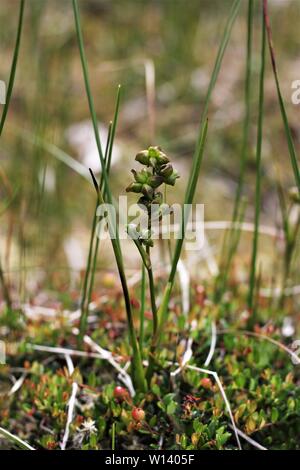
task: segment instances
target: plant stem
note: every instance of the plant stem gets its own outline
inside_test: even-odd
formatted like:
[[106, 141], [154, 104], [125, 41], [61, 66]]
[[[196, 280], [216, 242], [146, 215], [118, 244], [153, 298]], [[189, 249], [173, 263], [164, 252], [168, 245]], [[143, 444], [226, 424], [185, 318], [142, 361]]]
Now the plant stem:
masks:
[[3, 297], [6, 303], [8, 310], [11, 310], [12, 306], [12, 304], [8, 287], [6, 283], [5, 277], [1, 262], [1, 258], [0, 261], [0, 283], [2, 286], [3, 293]]
[[6, 96], [6, 100], [1, 118], [0, 125], [0, 135], [1, 137], [6, 118], [10, 102], [11, 97], [15, 78], [16, 70], [18, 59], [20, 46], [21, 32], [22, 34], [23, 18], [24, 14], [25, 0], [21, 0], [20, 5], [18, 23], [16, 40], [14, 50], [8, 85], [7, 90]]
[[283, 122], [288, 145], [288, 148], [291, 162], [295, 180], [299, 192], [300, 194], [300, 173], [296, 153], [292, 136], [291, 130], [289, 125], [284, 103], [281, 92], [275, 57], [275, 53], [272, 40], [272, 34], [269, 16], [268, 13], [268, 0], [263, 0], [263, 8], [265, 24], [266, 26], [268, 43], [272, 66], [277, 92], [279, 104]]
[[141, 266], [142, 272], [141, 284], [140, 305], [140, 324], [139, 339], [139, 343], [141, 354], [142, 358], [143, 357], [144, 337], [144, 328], [145, 308], [145, 302], [146, 284], [145, 267], [143, 261], [142, 264], [142, 268]]
[[236, 193], [233, 215], [233, 222], [237, 221], [238, 212], [240, 204], [242, 191], [244, 183], [245, 173], [248, 151], [250, 123], [251, 88], [252, 56], [252, 48], [253, 26], [253, 0], [248, 0], [247, 34], [247, 53], [246, 60], [245, 83], [244, 95], [245, 99], [245, 113], [243, 125], [243, 133], [241, 150], [240, 171], [238, 185]]
[[113, 452], [115, 450], [116, 438], [116, 427], [115, 422], [113, 422], [112, 427], [112, 448]]
[[[169, 259], [170, 265], [172, 262], [172, 251], [171, 240], [169, 236], [166, 241], [167, 241], [167, 246]], [[164, 203], [167, 204], [167, 186], [165, 183], [164, 188]]]
[[18, 447], [23, 450], [36, 450], [26, 442], [18, 437], [14, 435], [8, 431], [1, 427], [0, 428], [0, 435], [1, 435], [12, 443]]
[[279, 308], [283, 309], [285, 302], [285, 288], [287, 287], [291, 269], [291, 266], [295, 249], [300, 226], [300, 218], [299, 216], [294, 227], [291, 226], [289, 219], [289, 213], [284, 217], [283, 224], [284, 225], [285, 241], [284, 269], [282, 279], [281, 293], [279, 301]]
[[[150, 252], [150, 246], [146, 246], [146, 252], [149, 258], [150, 262], [148, 266], [146, 266], [147, 271], [148, 273], [149, 285], [151, 304], [152, 313], [153, 317], [153, 335], [156, 335], [158, 325], [157, 312], [156, 302], [155, 295], [155, 288], [153, 274], [151, 259]], [[150, 235], [151, 233], [152, 226], [151, 223], [151, 206], [149, 206], [148, 211], [148, 228]]]
[[264, 86], [265, 64], [265, 47], [266, 31], [264, 19], [262, 15], [262, 29], [261, 52], [261, 64], [259, 88], [259, 102], [258, 117], [257, 134], [256, 157], [256, 179], [255, 202], [255, 226], [253, 240], [251, 265], [249, 285], [248, 302], [248, 307], [251, 313], [251, 323], [253, 323], [255, 315], [253, 311], [254, 301], [254, 293], [256, 281], [256, 264], [258, 245], [258, 234], [261, 197], [261, 160], [262, 138], [263, 127], [264, 99]]
[[148, 274], [149, 284], [150, 296], [152, 313], [153, 317], [153, 335], [155, 335], [157, 331], [158, 325], [157, 311], [155, 295], [155, 288], [153, 274], [152, 265], [150, 265], [150, 266], [147, 270]]
[[[10, 72], [5, 102], [0, 122], [0, 137], [2, 133], [6, 119], [10, 103], [15, 77], [19, 53], [21, 36], [23, 24], [24, 9], [25, 5], [25, 0], [21, 0], [20, 5], [18, 23], [17, 32], [14, 50], [12, 62]], [[2, 266], [0, 259], [0, 283], [2, 286], [4, 299], [9, 310], [11, 309], [12, 304], [8, 287], [6, 283], [4, 272]]]
[[[246, 59], [245, 82], [244, 96], [245, 100], [245, 112], [243, 124], [243, 133], [241, 149], [240, 170], [237, 190], [236, 193], [232, 218], [233, 226], [240, 219], [239, 214], [242, 192], [244, 184], [246, 164], [247, 160], [249, 139], [250, 121], [251, 87], [252, 55], [253, 20], [253, 0], [248, 0], [247, 31], [247, 48]], [[214, 298], [215, 302], [219, 302], [223, 295], [226, 288], [227, 282], [232, 260], [239, 244], [240, 236], [240, 231], [233, 228], [227, 239], [227, 232], [225, 233], [223, 245], [221, 253], [224, 253], [226, 258], [221, 264], [220, 273], [216, 280], [215, 291]]]
[[149, 384], [153, 373], [155, 358], [155, 353], [160, 343], [162, 332], [167, 319], [168, 311], [168, 306], [175, 279], [176, 271], [185, 235], [186, 226], [188, 222], [190, 209], [194, 196], [201, 165], [206, 137], [208, 124], [206, 120], [202, 133], [199, 144], [198, 152], [193, 166], [193, 170], [186, 190], [184, 209], [181, 224], [181, 236], [177, 240], [173, 257], [171, 269], [169, 276], [167, 285], [164, 291], [162, 302], [158, 311], [158, 327], [154, 336], [153, 336], [150, 350], [148, 370], [147, 369], [146, 377]]
[[[92, 227], [90, 238], [88, 257], [83, 286], [83, 291], [81, 303], [81, 313], [79, 330], [78, 341], [78, 345], [81, 346], [83, 341], [83, 337], [86, 331], [87, 326], [87, 322], [89, 310], [89, 306], [91, 299], [94, 281], [94, 278], [96, 267], [97, 256], [99, 244], [99, 239], [96, 234], [97, 216], [97, 209], [99, 204], [98, 195], [94, 211]], [[107, 141], [105, 156], [105, 162], [107, 162], [107, 154], [109, 146], [109, 142], [111, 133], [111, 127], [110, 125], [108, 134]], [[103, 184], [103, 178], [101, 177], [100, 187], [102, 188]], [[94, 249], [95, 238], [96, 236], [96, 243]]]
[[[121, 88], [119, 84], [118, 88], [116, 104], [113, 121], [109, 125], [106, 147], [105, 151], [104, 158], [106, 164], [107, 174], [109, 175], [110, 171], [112, 151], [115, 138], [116, 131], [119, 113], [120, 102], [121, 92]], [[93, 264], [91, 272], [91, 278], [88, 296], [88, 305], [90, 304], [94, 285], [95, 275], [96, 270], [99, 247], [100, 240], [95, 230], [96, 242], [93, 258]], [[100, 189], [104, 188], [103, 187], [104, 180], [101, 174]], [[94, 218], [97, 218], [97, 208], [96, 206]], [[105, 193], [104, 198], [105, 200]], [[98, 207], [98, 200], [97, 205]]]
[[95, 111], [93, 97], [91, 91], [89, 79], [88, 67], [85, 53], [81, 27], [79, 10], [77, 0], [72, 0], [75, 22], [78, 45], [79, 49], [84, 80], [86, 92], [87, 97], [93, 126], [96, 143], [102, 169], [102, 173], [104, 180], [104, 192], [107, 196], [108, 202], [112, 205], [112, 197], [109, 185], [107, 172], [103, 154], [101, 144], [99, 133], [97, 117]]
[[[147, 388], [145, 379], [140, 350], [134, 327], [133, 317], [130, 299], [123, 262], [120, 246], [115, 237], [115, 231], [111, 221], [110, 214], [108, 213], [107, 221], [112, 245], [117, 265], [123, 292], [126, 310], [130, 341], [133, 351], [133, 362], [132, 366], [133, 381], [138, 390], [142, 391], [146, 391]], [[100, 204], [104, 204], [102, 192], [91, 169], [90, 171], [95, 188], [97, 192]]]
[[148, 271], [149, 286], [151, 302], [152, 316], [153, 317], [152, 324], [153, 329], [152, 332], [152, 338], [150, 348], [149, 361], [149, 365], [146, 374], [146, 379], [149, 386], [152, 376], [153, 370], [152, 363], [152, 359], [154, 356], [156, 345], [156, 339], [158, 332], [158, 317], [156, 305], [155, 294], [155, 289], [153, 275], [152, 268], [146, 270]]

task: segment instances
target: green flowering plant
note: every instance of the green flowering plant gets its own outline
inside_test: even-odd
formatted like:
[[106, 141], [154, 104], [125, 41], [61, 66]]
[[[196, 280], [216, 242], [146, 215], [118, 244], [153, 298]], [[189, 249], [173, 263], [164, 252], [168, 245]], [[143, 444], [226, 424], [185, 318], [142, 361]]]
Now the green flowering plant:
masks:
[[149, 147], [148, 150], [143, 150], [136, 155], [135, 160], [147, 167], [140, 170], [142, 171], [131, 170], [134, 176], [134, 181], [126, 189], [127, 192], [141, 193], [150, 200], [154, 198], [156, 189], [164, 183], [165, 184], [174, 186], [177, 178], [179, 178], [178, 172], [173, 167], [169, 159], [160, 147]]
[[[162, 192], [156, 190], [163, 184], [174, 186], [176, 181], [179, 177], [178, 172], [174, 169], [167, 156], [160, 147], [155, 147], [151, 146], [146, 150], [140, 151], [134, 159], [146, 167], [137, 172], [134, 168], [131, 171], [135, 180], [126, 187], [126, 192], [140, 193], [141, 197], [139, 198], [138, 203], [141, 207], [146, 208], [148, 212], [148, 217], [152, 216], [160, 216], [166, 213], [168, 209], [167, 205], [163, 200]], [[153, 241], [150, 242], [151, 232], [151, 220], [149, 220], [148, 230], [141, 233], [137, 232], [138, 228], [130, 224], [128, 231], [129, 236], [135, 240], [139, 239], [145, 245], [153, 246]]]
[[[152, 146], [145, 150], [141, 151], [136, 155], [135, 160], [144, 166], [140, 171], [131, 170], [134, 180], [127, 186], [126, 191], [136, 193], [141, 195], [137, 202], [147, 213], [147, 228], [142, 228], [138, 225], [130, 223], [127, 227], [127, 232], [129, 236], [134, 242], [138, 249], [145, 267], [148, 273], [151, 304], [153, 319], [153, 337], [157, 336], [158, 320], [155, 295], [155, 289], [150, 254], [150, 250], [154, 245], [151, 227], [153, 219], [160, 218], [169, 211], [169, 207], [163, 199], [162, 192], [157, 190], [164, 184], [174, 186], [179, 176], [178, 172], [174, 169], [167, 155], [163, 152], [161, 148], [156, 146]], [[148, 381], [152, 378], [149, 376]]]

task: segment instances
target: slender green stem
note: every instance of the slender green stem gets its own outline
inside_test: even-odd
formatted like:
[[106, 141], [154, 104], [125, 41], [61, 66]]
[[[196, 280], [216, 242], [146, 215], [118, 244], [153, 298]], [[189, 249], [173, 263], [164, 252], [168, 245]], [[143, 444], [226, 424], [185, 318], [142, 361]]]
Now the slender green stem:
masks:
[[208, 126], [208, 121], [207, 118], [202, 129], [201, 125], [201, 137], [197, 146], [197, 152], [194, 159], [194, 162], [188, 186], [186, 190], [184, 202], [183, 213], [181, 224], [180, 236], [177, 240], [173, 257], [171, 269], [169, 276], [169, 282], [173, 284], [175, 277], [178, 263], [182, 249], [183, 244], [185, 236], [186, 228], [188, 221], [190, 213], [191, 205], [193, 201], [196, 189], [202, 161], [206, 139]]
[[[153, 274], [151, 259], [150, 252], [150, 246], [146, 246], [146, 252], [149, 258], [150, 262], [149, 266], [145, 268], [147, 268], [149, 283], [150, 296], [152, 313], [153, 317], [153, 336], [155, 336], [157, 332], [158, 324], [157, 311], [155, 295], [155, 288]], [[148, 228], [150, 235], [151, 233], [152, 226], [151, 223], [151, 208], [149, 205], [148, 212]]]
[[142, 358], [143, 356], [144, 340], [144, 329], [145, 309], [146, 285], [146, 283], [145, 268], [144, 263], [142, 263], [142, 271], [141, 284], [140, 305], [140, 322], [139, 339], [139, 343], [141, 354]]
[[210, 80], [205, 100], [201, 118], [201, 128], [198, 137], [198, 144], [199, 146], [204, 125], [207, 118], [209, 106], [211, 95], [215, 86], [219, 73], [224, 55], [230, 38], [231, 32], [239, 10], [241, 2], [241, 0], [235, 0], [232, 4], [231, 8], [229, 12], [227, 23], [226, 23], [221, 42], [219, 47]]
[[[117, 93], [116, 106], [113, 121], [110, 123], [109, 128], [104, 158], [106, 163], [107, 173], [109, 176], [110, 170], [113, 145], [115, 136], [118, 118], [119, 112], [121, 88], [119, 84]], [[95, 231], [96, 241], [93, 257], [93, 263], [91, 271], [91, 277], [88, 296], [88, 306], [90, 302], [94, 284], [95, 273], [96, 269], [99, 246], [100, 240]], [[100, 188], [103, 189], [104, 180], [101, 174]], [[94, 217], [97, 218], [97, 213], [96, 215], [97, 208], [96, 206]], [[104, 198], [105, 200], [105, 193]]]
[[77, 0], [72, 0], [75, 22], [77, 38], [81, 61], [86, 93], [88, 101], [90, 113], [91, 115], [95, 138], [102, 169], [102, 173], [104, 180], [104, 191], [107, 196], [108, 201], [111, 205], [113, 202], [112, 197], [109, 185], [108, 177], [105, 163], [100, 140], [97, 117], [96, 114], [93, 97], [90, 86], [89, 75], [88, 70], [88, 66], [85, 53], [82, 33], [80, 19], [78, 4]]
[[245, 175], [245, 171], [247, 160], [249, 140], [250, 120], [251, 91], [251, 87], [252, 79], [251, 81], [252, 69], [252, 48], [253, 26], [253, 0], [248, 0], [247, 34], [247, 49], [246, 60], [245, 83], [244, 95], [245, 99], [245, 113], [243, 125], [243, 130], [240, 165], [240, 171], [238, 185], [235, 197], [233, 216], [234, 223], [237, 219], [241, 198]]
[[155, 287], [154, 280], [153, 276], [152, 265], [149, 266], [151, 267], [147, 269], [149, 282], [150, 297], [152, 313], [153, 317], [153, 335], [155, 335], [157, 331], [158, 325], [157, 311], [155, 295]]
[[152, 338], [150, 348], [149, 361], [149, 365], [146, 374], [146, 379], [149, 386], [152, 377], [153, 369], [153, 363], [154, 355], [156, 347], [156, 340], [158, 333], [158, 329], [159, 323], [158, 314], [156, 305], [155, 294], [155, 288], [152, 269], [151, 267], [147, 269], [148, 275], [151, 304], [152, 316]]
[[[147, 387], [145, 379], [140, 350], [135, 331], [131, 304], [127, 282], [124, 268], [122, 254], [121, 256], [120, 246], [115, 237], [116, 233], [115, 228], [111, 220], [110, 214], [108, 214], [107, 220], [110, 237], [116, 261], [124, 297], [129, 333], [129, 337], [133, 352], [133, 365], [132, 370], [134, 385], [141, 391], [146, 391]], [[104, 200], [102, 192], [91, 169], [90, 171], [95, 188], [97, 192], [100, 204], [104, 204]]]
[[300, 191], [300, 173], [296, 153], [293, 140], [292, 135], [287, 116], [284, 103], [281, 92], [275, 57], [275, 53], [272, 40], [272, 34], [269, 16], [268, 13], [268, 0], [263, 0], [263, 6], [264, 16], [267, 33], [268, 43], [272, 66], [277, 92], [279, 104], [283, 122], [288, 145], [288, 148], [291, 162], [295, 180], [299, 193]]
[[[96, 268], [98, 251], [99, 247], [99, 238], [97, 235], [97, 230], [95, 230], [94, 235], [96, 239], [95, 250], [94, 248], [93, 259], [93, 264], [91, 270], [91, 277], [88, 296], [88, 305], [90, 302], [94, 283], [94, 279]], [[109, 175], [108, 160], [108, 152], [109, 144], [111, 137], [111, 124], [110, 122], [109, 128], [106, 147], [105, 152], [105, 160], [107, 167], [108, 173]], [[96, 207], [94, 213], [94, 218], [96, 221], [97, 217], [97, 209], [99, 202], [97, 199]], [[101, 190], [103, 187], [103, 179], [101, 176], [100, 185]]]
[[92, 261], [93, 247], [95, 235], [96, 223], [97, 218], [96, 217], [96, 211], [98, 206], [97, 202], [94, 212], [92, 227], [90, 237], [89, 249], [88, 256], [87, 265], [84, 278], [82, 295], [81, 304], [80, 309], [81, 307], [81, 313], [79, 330], [78, 341], [79, 346], [82, 344], [84, 335], [86, 331], [87, 323], [88, 310], [88, 306], [86, 306], [87, 290], [91, 266]]
[[112, 448], [113, 452], [115, 450], [116, 440], [116, 424], [117, 423], [113, 422], [112, 427]]
[[[5, 103], [1, 117], [0, 124], [0, 137], [2, 133], [6, 119], [10, 103], [15, 77], [19, 53], [21, 36], [23, 23], [24, 10], [25, 4], [25, 0], [21, 0], [20, 5], [18, 23], [17, 32], [14, 50], [12, 62], [10, 72], [7, 90]], [[12, 304], [8, 287], [6, 283], [4, 272], [2, 266], [0, 259], [0, 284], [2, 285], [3, 293], [4, 298], [8, 309], [11, 309]]]
[[21, 449], [24, 450], [36, 450], [25, 441], [14, 435], [8, 431], [1, 427], [0, 428], [0, 435], [1, 435], [8, 440], [14, 445], [15, 445]]
[[148, 270], [151, 265], [151, 263], [149, 255], [144, 248], [141, 243], [140, 240], [133, 240], [141, 256], [141, 258], [146, 269]]
[[[87, 322], [89, 310], [89, 304], [91, 300], [92, 292], [94, 283], [94, 279], [96, 267], [98, 249], [99, 245], [99, 239], [96, 234], [97, 218], [97, 210], [99, 203], [98, 196], [97, 198], [93, 217], [92, 228], [90, 238], [88, 257], [83, 286], [83, 290], [81, 304], [81, 313], [78, 340], [79, 345], [82, 345], [83, 337], [86, 331], [87, 326]], [[111, 132], [111, 126], [110, 124], [107, 140], [105, 155], [105, 162], [107, 162], [107, 157]], [[103, 182], [103, 178], [101, 178], [100, 186], [102, 189]], [[96, 237], [96, 243], [94, 242]]]
[[172, 262], [171, 270], [169, 276], [167, 285], [164, 291], [162, 302], [157, 313], [158, 317], [158, 327], [155, 334], [152, 339], [149, 358], [149, 363], [146, 375], [148, 383], [150, 383], [153, 372], [155, 360], [155, 353], [160, 342], [163, 329], [167, 319], [169, 302], [174, 283], [176, 271], [185, 235], [186, 226], [189, 218], [190, 205], [192, 204], [200, 171], [201, 164], [203, 155], [207, 132], [207, 128], [208, 124], [206, 119], [205, 125], [202, 132], [198, 154], [196, 154], [196, 164], [193, 165], [193, 168], [187, 188], [185, 198], [184, 209], [181, 224], [181, 232], [176, 244]]
[[1, 259], [0, 260], [0, 283], [2, 286], [3, 293], [3, 297], [6, 303], [7, 308], [11, 311], [12, 303], [8, 287], [6, 283], [6, 281], [4, 273], [2, 266]]
[[9, 79], [6, 96], [6, 101], [3, 110], [0, 123], [0, 136], [1, 136], [9, 107], [11, 97], [15, 78], [17, 64], [18, 60], [20, 45], [21, 36], [23, 23], [24, 10], [25, 4], [25, 0], [21, 0], [20, 5], [18, 22], [17, 33], [12, 62]]
[[[170, 263], [172, 263], [172, 251], [171, 240], [169, 236], [167, 239], [168, 254]], [[164, 203], [167, 204], [167, 186], [165, 183], [164, 188]]]
[[256, 179], [255, 202], [255, 225], [253, 239], [252, 254], [250, 274], [248, 300], [248, 307], [251, 312], [251, 322], [254, 322], [254, 314], [253, 310], [254, 304], [254, 294], [256, 282], [256, 265], [258, 245], [258, 235], [260, 211], [261, 195], [261, 155], [262, 143], [263, 125], [264, 103], [264, 86], [265, 64], [265, 53], [266, 31], [264, 19], [262, 15], [262, 29], [261, 52], [261, 65], [259, 87], [259, 98], [258, 117], [257, 134], [256, 157]]
[[111, 133], [111, 138], [109, 142], [108, 156], [107, 167], [108, 171], [110, 171], [112, 155], [112, 153], [114, 142], [116, 131], [116, 129], [118, 121], [120, 104], [121, 94], [121, 86], [119, 85], [118, 87], [116, 103], [114, 115], [112, 124]]
[[300, 218], [299, 216], [295, 224], [290, 222], [291, 211], [293, 207], [293, 203], [287, 208], [283, 189], [279, 180], [277, 183], [278, 193], [280, 205], [282, 220], [283, 229], [285, 238], [285, 251], [283, 267], [283, 271], [281, 285], [281, 293], [278, 304], [279, 308], [283, 310], [286, 297], [284, 292], [287, 285], [290, 274], [292, 261], [294, 252], [296, 246], [297, 238], [300, 226]]
[[238, 184], [235, 199], [232, 217], [233, 227], [229, 234], [226, 230], [221, 253], [222, 258], [220, 272], [216, 280], [214, 295], [215, 302], [217, 302], [221, 299], [226, 288], [227, 282], [232, 260], [239, 244], [240, 236], [240, 231], [236, 229], [234, 225], [242, 216], [239, 212], [242, 198], [241, 197], [244, 184], [245, 174], [248, 152], [250, 121], [251, 89], [252, 55], [253, 20], [253, 0], [248, 0], [247, 31], [247, 49], [246, 56], [245, 79], [244, 97], [245, 101], [245, 111], [243, 123], [243, 132], [241, 149], [240, 168]]
[[[143, 263], [143, 269], [147, 270], [149, 285], [150, 296], [152, 315], [152, 339], [150, 349], [150, 356], [153, 356], [154, 351], [155, 339], [157, 337], [158, 325], [158, 316], [156, 304], [155, 291], [155, 286], [152, 267], [150, 255], [150, 247], [148, 246], [144, 249], [139, 240], [133, 240], [141, 256]], [[146, 378], [149, 384], [151, 379], [152, 373], [148, 372], [153, 369], [148, 368]], [[148, 214], [148, 228], [151, 232], [151, 226], [150, 217]]]

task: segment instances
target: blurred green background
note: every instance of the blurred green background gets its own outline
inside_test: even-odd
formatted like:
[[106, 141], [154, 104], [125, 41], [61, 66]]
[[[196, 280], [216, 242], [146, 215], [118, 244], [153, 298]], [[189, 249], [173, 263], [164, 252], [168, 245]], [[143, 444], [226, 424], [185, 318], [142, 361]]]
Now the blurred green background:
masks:
[[[27, 292], [46, 282], [53, 287], [73, 284], [73, 273], [84, 269], [95, 196], [91, 183], [59, 159], [59, 149], [84, 165], [98, 166], [94, 147], [75, 32], [71, 0], [26, 0], [24, 27], [14, 90], [0, 148], [0, 187], [1, 209], [13, 197], [12, 202], [0, 219], [0, 250], [2, 262], [11, 281]], [[181, 175], [175, 190], [169, 191], [170, 201], [181, 202], [194, 147], [204, 98], [222, 33], [232, 0], [80, 0], [79, 5], [93, 94], [103, 137], [113, 116], [117, 86], [122, 84], [122, 101], [111, 178], [116, 196], [125, 193], [125, 188], [131, 179], [129, 172], [136, 152], [150, 145], [160, 145], [173, 160]], [[195, 202], [205, 203], [205, 220], [230, 220], [238, 177], [244, 107], [243, 102], [246, 44], [247, 2], [244, 1], [233, 30], [209, 111], [209, 135]], [[285, 190], [294, 184], [269, 57], [267, 57], [264, 139], [263, 148], [262, 223], [275, 226], [280, 222], [276, 182], [279, 176]], [[281, 84], [296, 147], [299, 152], [299, 108], [291, 103], [291, 82], [300, 78], [299, 34], [300, 0], [270, 0], [270, 13]], [[260, 34], [260, 0], [255, 3], [254, 44], [252, 90], [251, 141], [244, 194], [248, 201], [246, 220], [252, 221], [255, 173], [255, 156]], [[8, 81], [17, 25], [19, 0], [1, 0], [0, 7], [0, 79]], [[263, 238], [259, 249], [267, 274], [274, 265], [274, 243]], [[114, 268], [107, 244], [100, 249], [99, 266], [109, 270]], [[222, 232], [208, 232], [211, 252], [217, 260]], [[248, 262], [250, 255], [250, 237], [242, 239], [239, 255]], [[129, 242], [126, 253], [131, 269], [137, 265], [138, 254]], [[197, 273], [202, 270], [200, 255]]]

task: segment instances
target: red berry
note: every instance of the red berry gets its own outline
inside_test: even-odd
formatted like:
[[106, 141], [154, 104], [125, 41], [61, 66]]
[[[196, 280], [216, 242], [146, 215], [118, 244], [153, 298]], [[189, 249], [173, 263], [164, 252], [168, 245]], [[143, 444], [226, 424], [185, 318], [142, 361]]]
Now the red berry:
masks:
[[113, 393], [114, 394], [114, 398], [120, 401], [123, 401], [128, 396], [128, 392], [126, 388], [120, 386], [116, 386]]
[[140, 422], [144, 420], [145, 418], [145, 413], [142, 408], [134, 408], [132, 411], [132, 417], [135, 421]]
[[212, 383], [210, 379], [208, 378], [203, 378], [200, 383], [201, 383], [202, 386], [207, 389], [211, 389], [212, 387]]

